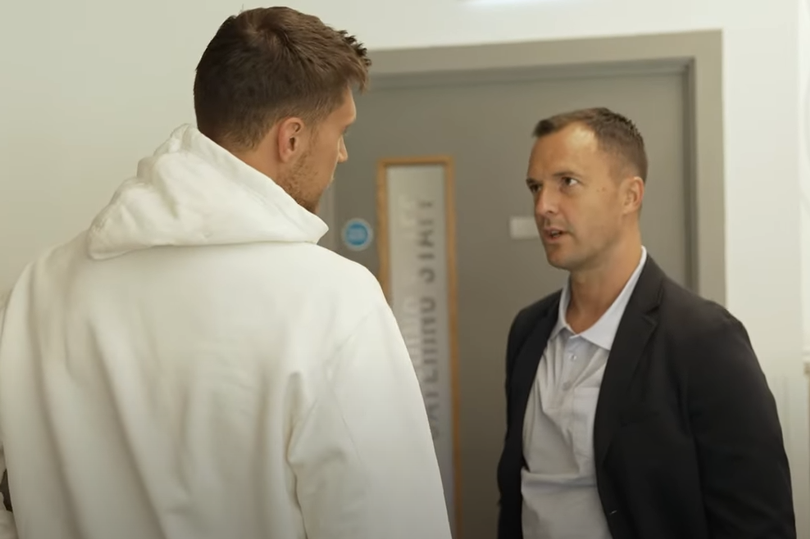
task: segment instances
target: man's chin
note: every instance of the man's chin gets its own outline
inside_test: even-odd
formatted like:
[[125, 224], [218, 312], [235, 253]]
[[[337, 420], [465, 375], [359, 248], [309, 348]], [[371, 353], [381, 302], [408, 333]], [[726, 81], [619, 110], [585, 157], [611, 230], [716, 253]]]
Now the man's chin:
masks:
[[559, 253], [552, 250], [546, 249], [546, 258], [549, 265], [557, 269], [563, 270], [567, 270], [569, 265], [568, 260]]

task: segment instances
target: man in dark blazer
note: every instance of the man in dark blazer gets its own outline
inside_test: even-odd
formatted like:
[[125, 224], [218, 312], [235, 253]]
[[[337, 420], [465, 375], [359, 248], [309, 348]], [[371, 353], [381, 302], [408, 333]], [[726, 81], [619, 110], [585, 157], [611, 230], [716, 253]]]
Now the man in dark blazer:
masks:
[[720, 306], [687, 291], [668, 278], [642, 246], [639, 220], [648, 169], [643, 139], [631, 121], [607, 109], [591, 109], [562, 114], [538, 123], [526, 181], [534, 197], [536, 219], [549, 263], [570, 273], [564, 289], [522, 310], [514, 320], [508, 337], [506, 375], [507, 423], [505, 442], [498, 469], [500, 499], [498, 539], [784, 539], [796, 537], [789, 468], [775, 403], [743, 325]]

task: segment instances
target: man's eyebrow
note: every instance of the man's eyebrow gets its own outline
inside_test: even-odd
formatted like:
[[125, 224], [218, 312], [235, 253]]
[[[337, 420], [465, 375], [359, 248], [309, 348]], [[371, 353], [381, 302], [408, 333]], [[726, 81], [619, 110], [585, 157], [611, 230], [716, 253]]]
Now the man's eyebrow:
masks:
[[555, 172], [552, 176], [559, 177], [565, 177], [569, 176], [578, 177], [581, 175], [579, 173], [569, 170], [560, 170], [562, 171]]

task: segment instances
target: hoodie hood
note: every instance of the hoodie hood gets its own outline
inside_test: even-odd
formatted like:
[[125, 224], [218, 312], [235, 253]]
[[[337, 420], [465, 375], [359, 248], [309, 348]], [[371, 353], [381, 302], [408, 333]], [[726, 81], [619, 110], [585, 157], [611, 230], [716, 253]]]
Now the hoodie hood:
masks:
[[110, 258], [134, 251], [161, 246], [194, 246], [240, 244], [262, 242], [317, 243], [329, 229], [323, 220], [302, 207], [271, 179], [243, 162], [191, 126], [185, 125], [174, 131], [169, 139], [159, 147], [153, 155], [138, 162], [137, 176], [124, 182], [109, 203], [94, 220], [87, 235], [88, 254], [95, 259]]

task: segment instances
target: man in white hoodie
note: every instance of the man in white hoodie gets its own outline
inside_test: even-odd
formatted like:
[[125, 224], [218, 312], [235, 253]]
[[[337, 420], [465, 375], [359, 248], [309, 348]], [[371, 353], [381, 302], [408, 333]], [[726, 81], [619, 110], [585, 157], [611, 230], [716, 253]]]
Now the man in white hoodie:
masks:
[[13, 512], [0, 511], [0, 538], [40, 539], [449, 539], [450, 533], [441, 480], [419, 385], [394, 317], [374, 277], [362, 267], [316, 245], [328, 228], [314, 213], [338, 163], [348, 158], [342, 135], [356, 117], [352, 89], [365, 86], [369, 64], [365, 50], [353, 37], [325, 26], [319, 19], [285, 8], [248, 10], [224, 22], [199, 62], [194, 90], [197, 127], [182, 126], [151, 156], [140, 161], [135, 178], [126, 181], [84, 234], [50, 251], [26, 268], [0, 307], [0, 456], [4, 457]]

